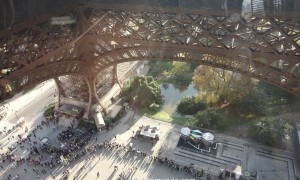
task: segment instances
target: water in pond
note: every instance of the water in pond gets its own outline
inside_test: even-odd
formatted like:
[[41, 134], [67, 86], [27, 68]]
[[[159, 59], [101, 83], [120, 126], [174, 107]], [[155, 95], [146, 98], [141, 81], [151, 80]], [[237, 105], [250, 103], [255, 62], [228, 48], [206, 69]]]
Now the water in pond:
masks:
[[164, 111], [170, 115], [173, 116], [180, 116], [176, 111], [177, 107], [177, 103], [185, 96], [193, 96], [197, 94], [197, 90], [195, 90], [193, 84], [191, 84], [184, 90], [180, 90], [176, 88], [175, 88], [173, 84], [160, 84], [161, 93], [164, 97], [165, 102], [164, 103], [162, 107], [162, 111]]

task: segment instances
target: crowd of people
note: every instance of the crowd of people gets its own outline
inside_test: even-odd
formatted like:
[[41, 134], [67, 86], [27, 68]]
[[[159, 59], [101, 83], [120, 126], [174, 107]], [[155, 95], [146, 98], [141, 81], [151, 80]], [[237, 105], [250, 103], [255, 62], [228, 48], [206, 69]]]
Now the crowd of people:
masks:
[[[121, 150], [125, 151], [130, 154], [139, 155], [144, 158], [147, 158], [156, 162], [159, 164], [164, 165], [175, 170], [185, 172], [191, 175], [196, 178], [202, 178], [207, 180], [211, 179], [211, 175], [207, 173], [202, 168], [201, 170], [197, 169], [192, 165], [186, 165], [166, 157], [158, 156], [154, 156], [148, 153], [143, 152], [138, 149], [136, 149], [114, 142], [106, 140], [105, 141], [101, 143], [97, 143], [79, 152], [82, 156], [91, 153], [97, 152], [97, 150], [102, 150], [100, 149], [109, 150]], [[130, 170], [126, 173], [124, 170], [119, 176], [119, 179], [127, 179], [130, 175], [132, 173], [138, 168], [134, 166], [128, 169]], [[115, 171], [117, 170], [117, 166], [115, 166]]]
[[[81, 130], [77, 132], [72, 141], [68, 143], [65, 147], [61, 148], [56, 148], [48, 144], [41, 145], [37, 142], [43, 140], [36, 135], [38, 130], [42, 130], [45, 126], [50, 127], [50, 121], [43, 121], [28, 133], [28, 127], [25, 127], [25, 135], [18, 134], [15, 138], [13, 135], [8, 138], [9, 141], [14, 140], [17, 142], [15, 146], [9, 146], [6, 152], [0, 153], [1, 165], [1, 169], [11, 166], [11, 169], [18, 167], [26, 163], [30, 170], [30, 167], [37, 174], [37, 178], [39, 178], [41, 173], [45, 174], [47, 171], [46, 169], [52, 168], [62, 163], [60, 156], [63, 155], [67, 157], [77, 157], [82, 153], [71, 153], [87, 144], [91, 137], [94, 132], [89, 129]], [[72, 128], [69, 127], [68, 129], [60, 134], [60, 137], [63, 137], [62, 140], [70, 140], [69, 136]], [[22, 157], [18, 157], [15, 153], [17, 149], [19, 149], [28, 152], [26, 156]], [[13, 177], [10, 173], [6, 179], [10, 180], [13, 179], [19, 179], [19, 175], [17, 174]], [[51, 154], [50, 157], [42, 153], [41, 151]], [[27, 168], [24, 168], [24, 170], [27, 174]], [[56, 121], [53, 121], [55, 126]], [[75, 132], [72, 133], [75, 134]]]
[[[76, 130], [70, 127], [68, 127], [68, 129], [59, 134], [58, 139], [60, 139], [64, 141], [70, 140], [65, 144], [67, 145], [60, 147], [56, 147], [52, 145], [47, 143], [42, 146], [41, 149], [45, 152], [53, 155], [53, 156], [57, 165], [62, 163], [61, 158], [62, 155], [67, 161], [69, 157], [76, 157], [81, 156], [82, 152], [74, 152], [82, 148], [89, 142], [94, 132], [90, 129], [84, 129]], [[71, 140], [69, 134], [74, 134], [71, 136], [73, 137]], [[61, 139], [61, 137], [65, 137], [63, 138]]]
[[[35, 134], [40, 130], [46, 127], [50, 127], [52, 123], [57, 123], [54, 121], [42, 121], [41, 125], [38, 125], [30, 132], [25, 136], [17, 135], [19, 136], [10, 138], [17, 138], [17, 147], [12, 146], [8, 148], [7, 152], [0, 154], [1, 160], [1, 167], [2, 169], [12, 163], [14, 165], [10, 168], [14, 168], [26, 164], [28, 165], [23, 169], [26, 172], [31, 169], [36, 173], [36, 177], [39, 178], [42, 174], [46, 174], [48, 170], [53, 178], [55, 178], [54, 174], [51, 172], [51, 168], [55, 167], [63, 163], [67, 164], [71, 163], [88, 154], [92, 154], [100, 150], [105, 151], [109, 150], [111, 153], [112, 150], [123, 151], [127, 153], [141, 156], [143, 158], [147, 158], [157, 163], [179, 171], [185, 172], [195, 177], [203, 177], [206, 179], [210, 179], [211, 175], [204, 172], [204, 170], [197, 170], [192, 165], [188, 166], [166, 157], [156, 156], [143, 152], [138, 149], [135, 149], [131, 146], [127, 146], [111, 141], [106, 140], [99, 144], [95, 136], [95, 142], [88, 147], [86, 146], [91, 139], [94, 132], [89, 129], [84, 129], [78, 130], [71, 127], [59, 134], [58, 139], [65, 142], [65, 147], [55, 147], [50, 144], [45, 144], [41, 146], [38, 140], [42, 140]], [[127, 171], [123, 171], [118, 175], [119, 179], [129, 178], [132, 173], [138, 168], [134, 166]], [[19, 148], [22, 150], [26, 150], [29, 152], [26, 157], [19, 158], [13, 153]], [[19, 174], [12, 175], [10, 174], [5, 178], [8, 180], [19, 179]], [[68, 177], [70, 171], [64, 171], [63, 176]], [[115, 165], [115, 172], [119, 168]], [[65, 159], [62, 162], [61, 156]], [[27, 127], [24, 131], [28, 131]], [[48, 154], [50, 155], [45, 155], [44, 153]]]
[[[0, 154], [1, 164], [1, 169], [4, 169], [4, 167], [9, 167], [13, 169], [20, 166], [24, 164], [28, 164], [28, 167], [32, 167], [32, 170], [37, 173], [37, 177], [39, 177], [41, 172], [42, 173], [46, 173], [47, 172], [45, 168], [51, 163], [51, 161], [47, 162], [47, 157], [40, 153], [38, 142], [40, 138], [37, 137], [36, 132], [45, 128], [42, 126], [50, 126], [50, 122], [44, 121], [43, 120], [40, 124], [33, 128], [31, 132], [29, 134], [28, 131], [28, 127], [25, 127], [25, 135], [17, 134], [19, 135], [15, 136], [11, 135], [8, 139], [10, 141], [16, 141], [16, 145], [8, 147], [7, 151], [3, 153]], [[19, 157], [14, 153], [19, 149], [22, 151], [29, 152], [25, 155], [27, 156]], [[19, 179], [19, 175], [17, 174], [13, 177], [10, 173], [6, 179], [10, 180], [13, 179]], [[36, 167], [41, 167], [41, 170], [37, 170]], [[24, 171], [27, 173], [27, 169], [25, 167]]]
[[71, 127], [70, 126], [67, 130], [63, 131], [60, 133], [59, 132], [58, 139], [61, 141], [67, 141], [73, 137], [75, 133]]

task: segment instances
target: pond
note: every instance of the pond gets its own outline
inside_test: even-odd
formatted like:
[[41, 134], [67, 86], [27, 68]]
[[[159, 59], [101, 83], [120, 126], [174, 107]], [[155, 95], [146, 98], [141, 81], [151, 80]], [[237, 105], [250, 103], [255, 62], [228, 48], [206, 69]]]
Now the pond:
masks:
[[186, 89], [182, 90], [175, 88], [173, 84], [163, 83], [165, 84], [160, 84], [161, 93], [164, 97], [165, 102], [164, 103], [161, 110], [166, 112], [167, 113], [172, 116], [180, 116], [176, 111], [177, 107], [177, 103], [185, 96], [193, 96], [197, 94], [197, 90], [195, 90], [193, 84], [190, 84]]

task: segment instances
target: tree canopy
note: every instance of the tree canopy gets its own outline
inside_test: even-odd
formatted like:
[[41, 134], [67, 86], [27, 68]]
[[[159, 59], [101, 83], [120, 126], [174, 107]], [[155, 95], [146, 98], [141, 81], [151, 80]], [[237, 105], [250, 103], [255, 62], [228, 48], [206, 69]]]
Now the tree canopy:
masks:
[[284, 136], [290, 135], [293, 127], [289, 121], [285, 119], [271, 119], [269, 118], [266, 117], [258, 119], [257, 120], [253, 122], [249, 130], [249, 135], [254, 139], [259, 142], [269, 146], [280, 147], [282, 144], [282, 139], [286, 137]]
[[153, 77], [149, 76], [137, 76], [133, 78], [134, 79], [127, 84], [126, 84], [121, 93], [121, 97], [123, 97], [125, 101], [129, 101], [142, 108], [148, 107], [153, 103], [157, 104], [161, 104], [163, 102], [163, 98], [162, 98], [160, 89], [158, 83], [154, 81]]
[[203, 111], [200, 111], [196, 114], [194, 118], [196, 119], [197, 123], [198, 126], [204, 128], [208, 128], [217, 129], [222, 126], [223, 120], [223, 116], [221, 110], [220, 110], [216, 108], [209, 108]]
[[198, 111], [203, 110], [206, 108], [206, 104], [202, 101], [198, 101], [195, 97], [183, 97], [179, 103], [178, 102], [177, 108], [177, 112], [182, 115], [193, 115], [197, 113]]
[[202, 95], [202, 100], [208, 101], [205, 97], [212, 98], [217, 98], [217, 100], [209, 100], [212, 102], [217, 101], [221, 101], [234, 102], [238, 100], [249, 93], [253, 87], [255, 83], [252, 79], [237, 73], [221, 69], [201, 65], [197, 67], [194, 73], [193, 82], [195, 87]]
[[241, 98], [238, 103], [240, 108], [247, 113], [258, 115], [265, 115], [267, 114], [267, 110], [269, 99], [268, 97], [262, 89], [254, 87], [252, 90], [249, 94]]

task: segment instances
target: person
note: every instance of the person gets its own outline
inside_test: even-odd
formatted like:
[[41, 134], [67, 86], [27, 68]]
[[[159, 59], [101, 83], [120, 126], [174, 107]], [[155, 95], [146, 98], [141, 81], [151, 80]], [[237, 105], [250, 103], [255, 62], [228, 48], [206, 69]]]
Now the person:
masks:
[[101, 173], [97, 172], [97, 178], [101, 175], [99, 174]]

